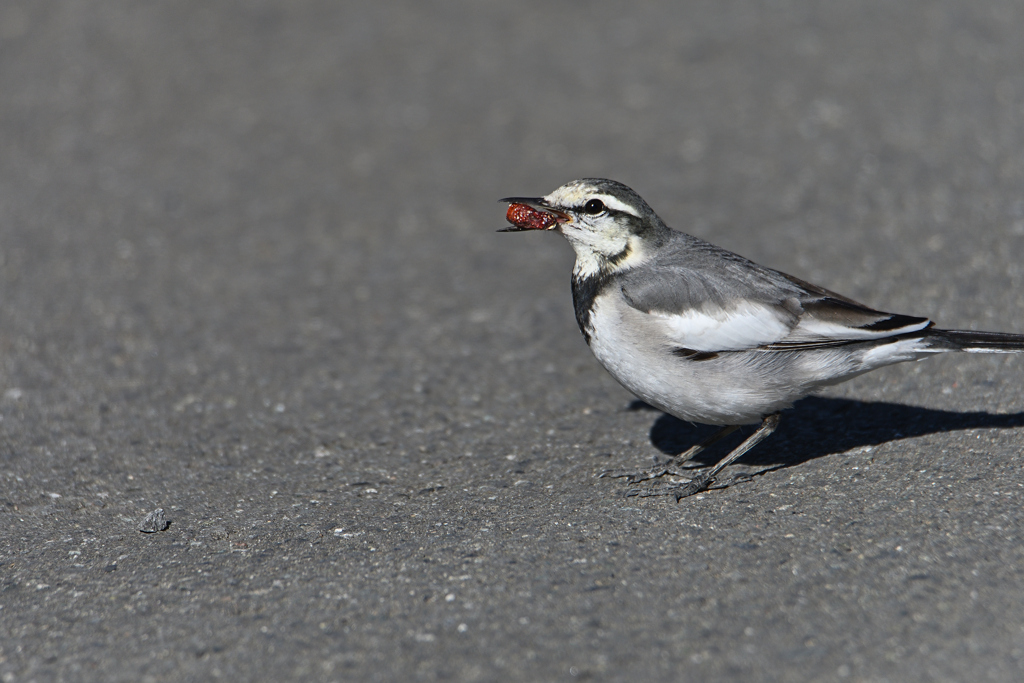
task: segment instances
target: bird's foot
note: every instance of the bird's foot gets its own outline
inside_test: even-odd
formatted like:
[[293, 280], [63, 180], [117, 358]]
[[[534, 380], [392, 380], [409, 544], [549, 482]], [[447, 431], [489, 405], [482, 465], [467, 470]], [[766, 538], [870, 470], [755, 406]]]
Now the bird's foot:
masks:
[[659, 465], [647, 470], [642, 471], [608, 470], [602, 471], [597, 478], [625, 478], [628, 484], [633, 484], [656, 479], [666, 476], [688, 477], [692, 476], [673, 462], [671, 461], [663, 465]]
[[751, 480], [753, 475], [742, 473], [725, 482], [719, 482], [714, 476], [700, 475], [679, 486], [672, 486], [654, 487], [643, 489], [631, 489], [626, 492], [626, 497], [641, 497], [674, 496], [677, 502], [683, 498], [706, 491], [724, 489], [735, 483]]
[[683, 498], [687, 497], [706, 490], [715, 482], [714, 478], [703, 475], [699, 475], [683, 485], [631, 490], [626, 493], [626, 497], [640, 497], [673, 496], [677, 502]]
[[675, 497], [677, 503], [683, 499], [708, 489], [715, 481], [712, 477], [700, 475], [692, 478], [681, 486], [664, 486], [656, 488], [640, 488], [632, 490], [626, 494], [627, 497], [648, 498], [655, 496], [671, 496]]

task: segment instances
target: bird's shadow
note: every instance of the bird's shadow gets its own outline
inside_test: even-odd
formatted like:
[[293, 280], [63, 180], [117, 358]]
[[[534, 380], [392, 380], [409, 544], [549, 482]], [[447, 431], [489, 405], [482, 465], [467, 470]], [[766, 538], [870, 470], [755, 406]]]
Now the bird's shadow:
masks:
[[[1005, 428], [1024, 427], [1024, 412], [1001, 414], [982, 412], [954, 412], [881, 402], [868, 402], [836, 398], [810, 397], [797, 402], [794, 408], [783, 413], [779, 428], [771, 437], [741, 458], [741, 463], [758, 466], [790, 467], [824, 456], [843, 452], [860, 447], [873, 446], [896, 440], [931, 434], [979, 428]], [[713, 434], [718, 428], [688, 423], [663, 413], [651, 427], [650, 438], [653, 445], [665, 454], [676, 455]], [[715, 463], [751, 433], [751, 428], [739, 431], [698, 455], [693, 461], [706, 465]], [[630, 405], [631, 410], [654, 409], [639, 400]]]

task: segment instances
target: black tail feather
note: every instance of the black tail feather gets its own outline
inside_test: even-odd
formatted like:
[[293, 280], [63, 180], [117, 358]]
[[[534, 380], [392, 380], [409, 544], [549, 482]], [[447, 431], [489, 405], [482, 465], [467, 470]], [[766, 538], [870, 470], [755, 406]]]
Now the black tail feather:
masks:
[[981, 332], [961, 330], [945, 330], [929, 328], [924, 331], [925, 338], [935, 347], [953, 350], [998, 353], [1024, 352], [1024, 335], [1018, 334], [991, 332]]

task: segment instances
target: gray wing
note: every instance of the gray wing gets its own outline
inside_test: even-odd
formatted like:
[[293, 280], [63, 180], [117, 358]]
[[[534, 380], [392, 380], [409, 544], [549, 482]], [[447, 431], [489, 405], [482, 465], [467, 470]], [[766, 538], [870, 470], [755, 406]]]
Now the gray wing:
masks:
[[882, 339], [919, 331], [932, 325], [928, 319], [877, 311], [830, 291], [780, 272], [763, 267], [742, 257], [681, 233], [681, 238], [661, 250], [650, 266], [623, 274], [620, 280], [623, 294], [630, 306], [651, 316], [671, 344], [687, 350], [713, 352], [753, 349], [788, 350], [817, 348]]

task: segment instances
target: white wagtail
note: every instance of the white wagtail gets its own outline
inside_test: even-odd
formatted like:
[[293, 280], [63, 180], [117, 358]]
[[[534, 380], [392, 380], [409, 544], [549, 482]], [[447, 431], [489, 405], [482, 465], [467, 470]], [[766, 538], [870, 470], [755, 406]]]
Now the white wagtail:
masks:
[[760, 424], [757, 430], [711, 469], [682, 486], [657, 490], [680, 498], [707, 489], [721, 470], [777, 429], [780, 412], [819, 388], [846, 380], [879, 367], [950, 351], [997, 353], [1024, 351], [1024, 335], [937, 329], [927, 318], [881, 312], [792, 276], [765, 267], [695, 237], [670, 229], [637, 193], [621, 183], [604, 179], [581, 179], [562, 186], [543, 198], [508, 197], [507, 219], [513, 226], [502, 231], [555, 230], [567, 238], [577, 255], [572, 277], [573, 304], [579, 328], [595, 356], [619, 383], [647, 403], [682, 420], [723, 427], [716, 434], [674, 458], [667, 466], [626, 476], [631, 483], [672, 475], [684, 476], [677, 468], [708, 446], [745, 424]]

